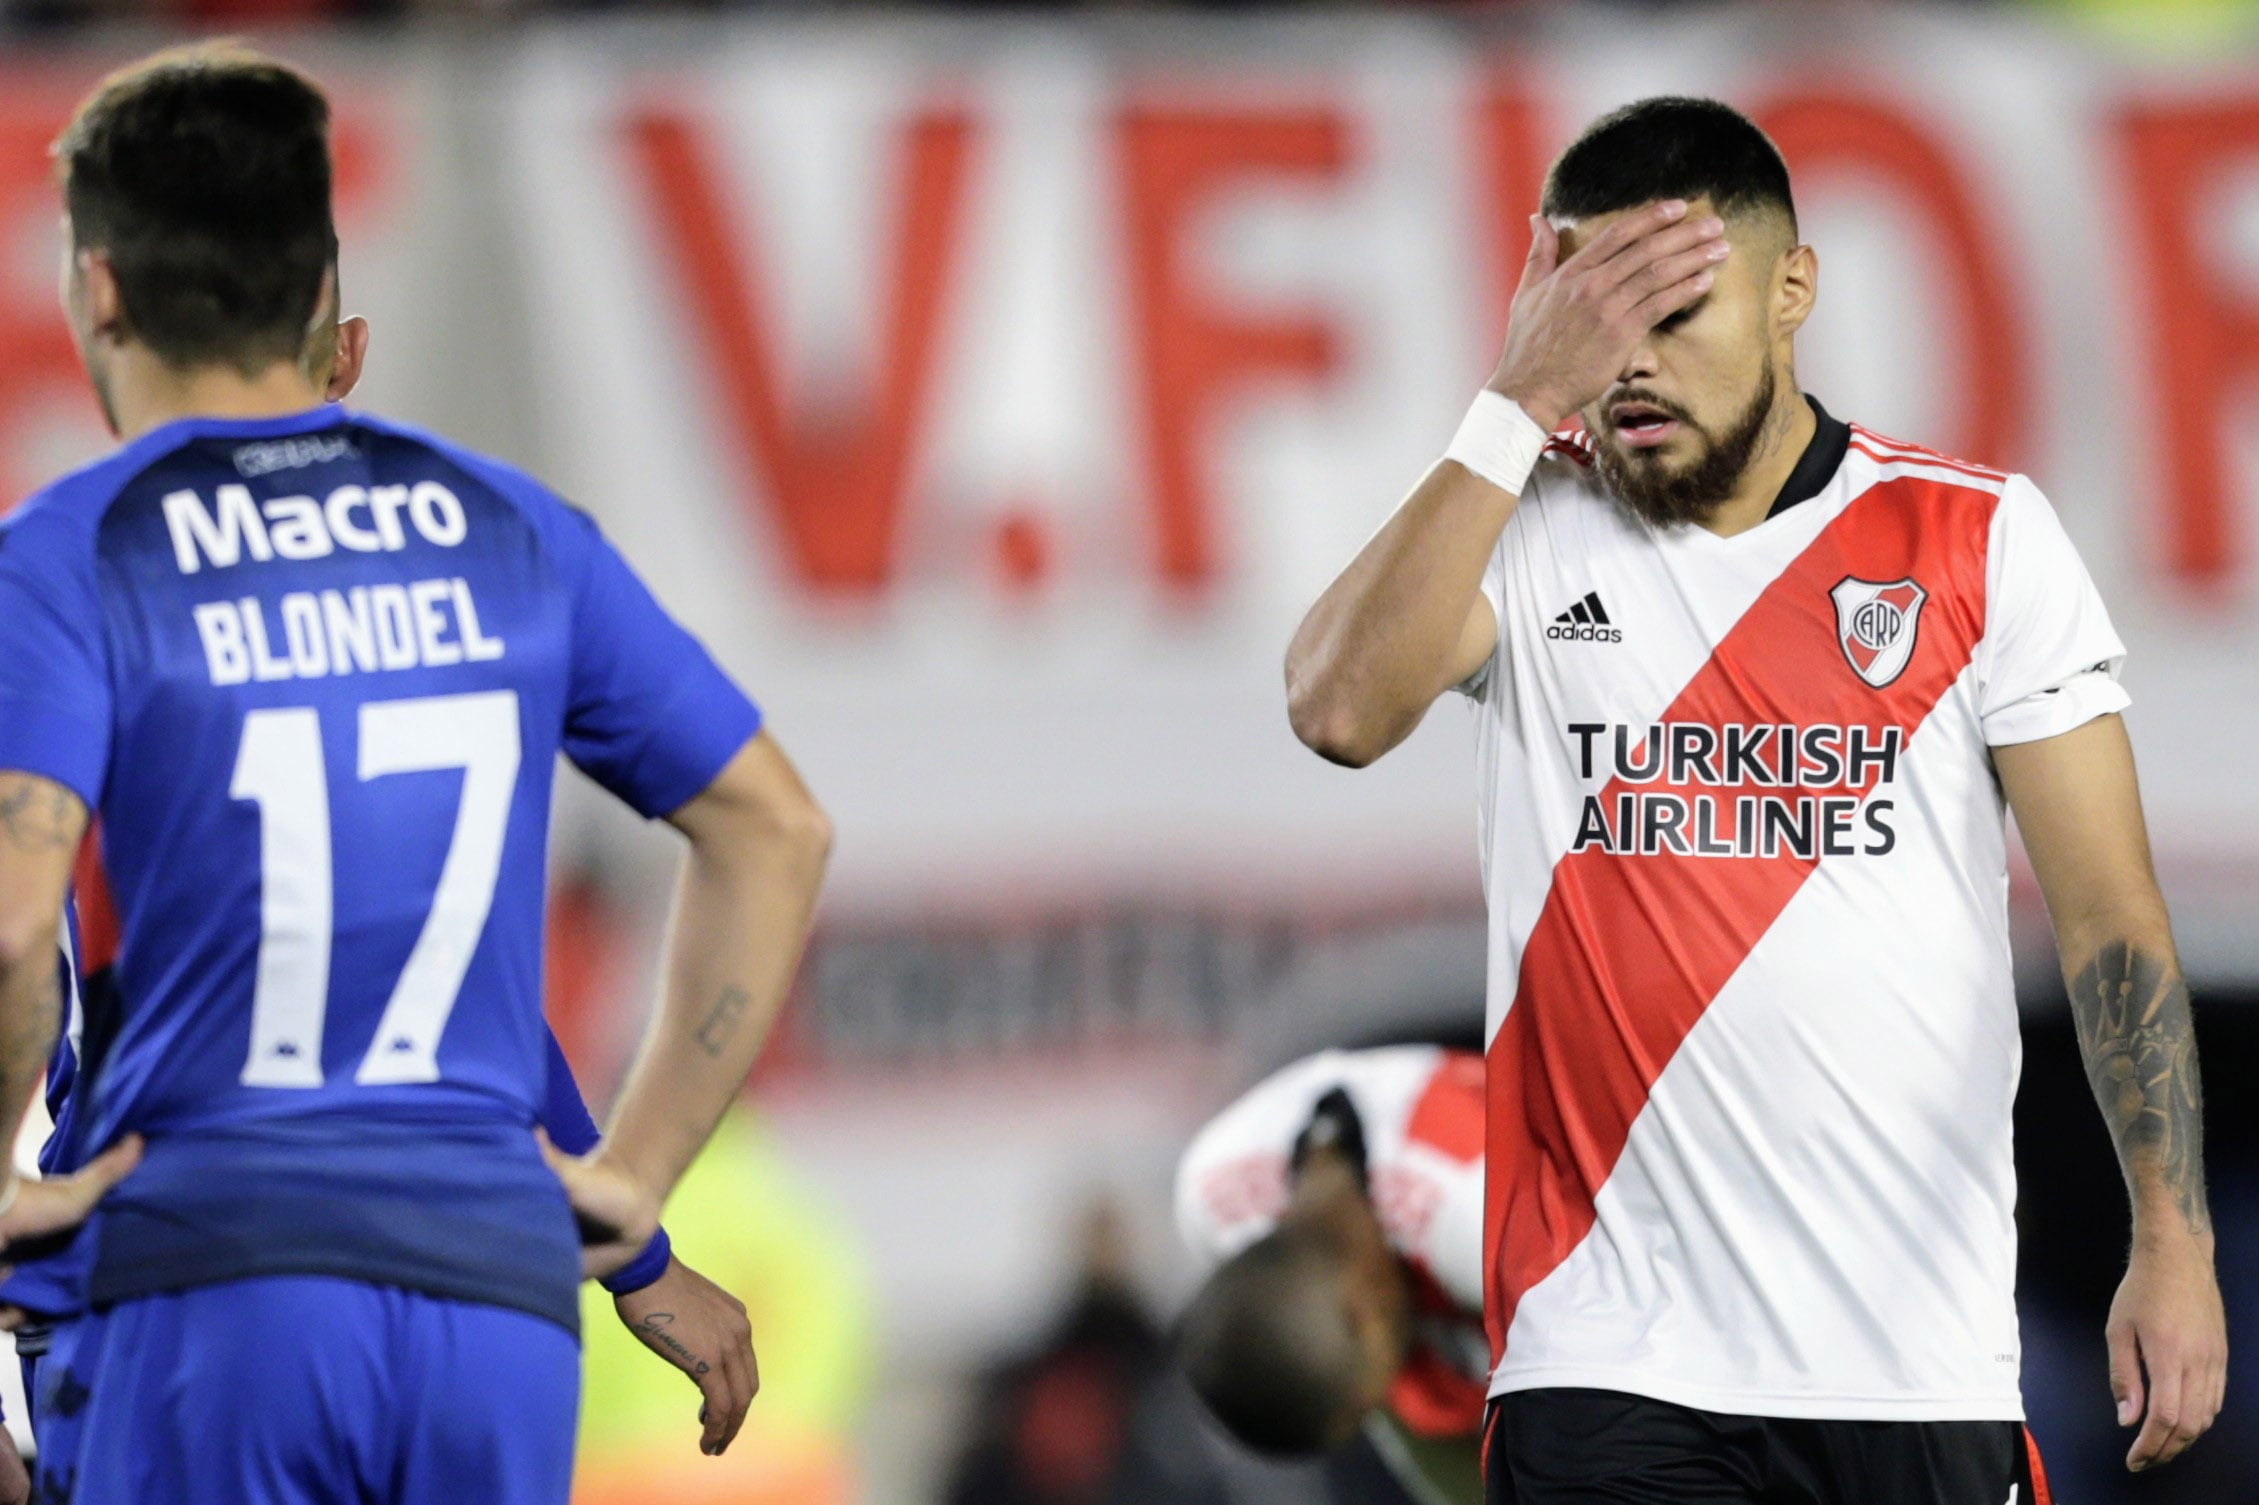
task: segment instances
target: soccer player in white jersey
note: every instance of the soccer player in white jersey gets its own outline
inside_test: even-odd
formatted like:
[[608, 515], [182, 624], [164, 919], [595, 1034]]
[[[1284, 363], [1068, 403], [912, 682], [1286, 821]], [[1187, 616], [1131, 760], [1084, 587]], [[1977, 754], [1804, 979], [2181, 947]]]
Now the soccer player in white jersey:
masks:
[[1190, 1382], [1216, 1418], [1244, 1444], [1270, 1455], [1303, 1457], [1339, 1448], [1363, 1428], [1382, 1459], [1416, 1499], [1446, 1505], [1479, 1499], [1479, 1439], [1488, 1366], [1483, 1332], [1481, 1267], [1483, 1066], [1477, 1054], [1420, 1044], [1320, 1053], [1277, 1070], [1203, 1127], [1180, 1162], [1174, 1199], [1185, 1244], [1212, 1267], [1179, 1326], [1178, 1356]]
[[1488, 1485], [1498, 1501], [2026, 1505], [2047, 1495], [2021, 1421], [2010, 1112], [2021, 1058], [2007, 928], [2005, 809], [2013, 810], [2051, 913], [2087, 1066], [2132, 1195], [2132, 1257], [2106, 1327], [2109, 1378], [2136, 1470], [2174, 1458], [2211, 1424], [2224, 1386], [2225, 1336], [2201, 1166], [2201, 1104], [2189, 1002], [2151, 866], [2117, 676], [2123, 649], [2074, 549], [2034, 484], [1838, 423], [1798, 390], [1792, 346], [1818, 292], [1816, 255], [1798, 241], [1786, 165], [1752, 122], [1710, 100], [1648, 99], [1598, 121], [1552, 166], [1501, 359], [1451, 447], [1308, 613], [1286, 662], [1292, 724], [1312, 749], [1348, 766], [1380, 758], [1455, 686], [1475, 702], [1484, 873], [1491, 916], [1485, 1305], [1494, 1359]]

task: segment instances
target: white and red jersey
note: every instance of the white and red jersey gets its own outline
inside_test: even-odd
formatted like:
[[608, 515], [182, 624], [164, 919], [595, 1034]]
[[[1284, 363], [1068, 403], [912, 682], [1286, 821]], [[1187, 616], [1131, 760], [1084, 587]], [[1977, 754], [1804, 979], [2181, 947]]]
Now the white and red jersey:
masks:
[[1402, 1258], [1413, 1278], [1418, 1327], [1415, 1353], [1391, 1391], [1390, 1408], [1412, 1432], [1436, 1438], [1479, 1432], [1488, 1364], [1482, 1319], [1484, 1073], [1481, 1059], [1470, 1052], [1406, 1046], [1320, 1053], [1276, 1072], [1238, 1099], [1198, 1134], [1179, 1165], [1175, 1198], [1179, 1227], [1187, 1245], [1209, 1263], [1222, 1263], [1274, 1229], [1289, 1200], [1289, 1159], [1319, 1100], [1338, 1087], [1347, 1092], [1363, 1124], [1373, 1204], [1391, 1248]]
[[2054, 736], [2128, 704], [2114, 676], [2124, 650], [2071, 543], [2034, 485], [1822, 418], [1800, 501], [1736, 537], [1645, 525], [1603, 493], [1581, 440], [1556, 438], [1527, 486], [1483, 582], [1500, 624], [1497, 657], [1466, 687], [1477, 702], [1482, 854], [1490, 918], [1486, 1267], [1494, 1394], [1557, 1385], [1621, 1390], [1710, 1411], [1789, 1417], [1928, 1420], [2021, 1418], [2010, 1114], [2021, 1058], [2010, 954], [2004, 807], [1988, 748]]

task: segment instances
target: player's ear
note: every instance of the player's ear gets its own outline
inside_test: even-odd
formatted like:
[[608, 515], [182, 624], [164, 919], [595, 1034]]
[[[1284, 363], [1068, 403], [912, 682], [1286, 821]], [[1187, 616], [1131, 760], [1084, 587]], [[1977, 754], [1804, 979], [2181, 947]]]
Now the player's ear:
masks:
[[370, 325], [365, 317], [356, 315], [341, 319], [337, 329], [335, 359], [325, 393], [325, 400], [332, 402], [342, 402], [355, 387], [362, 373], [370, 339]]
[[107, 253], [97, 249], [81, 248], [75, 252], [74, 261], [80, 297], [83, 301], [88, 334], [115, 342], [123, 338], [125, 319], [122, 293]]
[[1774, 310], [1779, 334], [1784, 337], [1793, 336], [1809, 316], [1816, 300], [1818, 277], [1817, 258], [1813, 248], [1806, 244], [1795, 244], [1783, 254], [1777, 266], [1774, 281]]

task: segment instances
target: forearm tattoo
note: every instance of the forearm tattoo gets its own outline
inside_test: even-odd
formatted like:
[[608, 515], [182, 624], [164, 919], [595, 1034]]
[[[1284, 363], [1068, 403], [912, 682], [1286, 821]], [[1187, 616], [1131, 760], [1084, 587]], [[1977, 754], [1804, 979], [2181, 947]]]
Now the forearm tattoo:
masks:
[[2202, 1095], [2189, 992], [2177, 966], [2168, 959], [2119, 940], [2106, 945], [2068, 984], [2073, 1016], [2090, 1083], [2118, 1149], [2120, 1160], [2137, 1193], [2152, 1182], [2166, 1192], [2196, 1232], [2210, 1228], [2202, 1161]]
[[711, 1057], [720, 1057], [748, 1011], [751, 1003], [750, 995], [742, 989], [731, 986], [724, 989], [715, 1000], [695, 1033], [694, 1039], [703, 1052]]

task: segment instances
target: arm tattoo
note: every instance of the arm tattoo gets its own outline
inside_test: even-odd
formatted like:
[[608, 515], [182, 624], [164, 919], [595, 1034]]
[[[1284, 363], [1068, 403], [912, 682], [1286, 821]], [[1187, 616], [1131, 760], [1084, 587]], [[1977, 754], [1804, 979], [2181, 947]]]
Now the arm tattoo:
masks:
[[0, 776], [0, 827], [11, 843], [21, 850], [43, 852], [76, 845], [84, 828], [76, 797], [62, 786], [37, 776], [20, 773]]
[[2113, 1137], [2129, 1182], [2159, 1182], [2196, 1232], [2210, 1228], [2202, 1161], [2202, 1096], [2189, 993], [2177, 966], [2166, 958], [2118, 940], [2108, 944], [2070, 981], [2069, 991], [2077, 1033], [2090, 1082]]
[[695, 1041], [709, 1057], [720, 1058], [729, 1040], [742, 1022], [750, 1006], [750, 995], [742, 989], [732, 986], [724, 989], [714, 1002], [695, 1034]]

